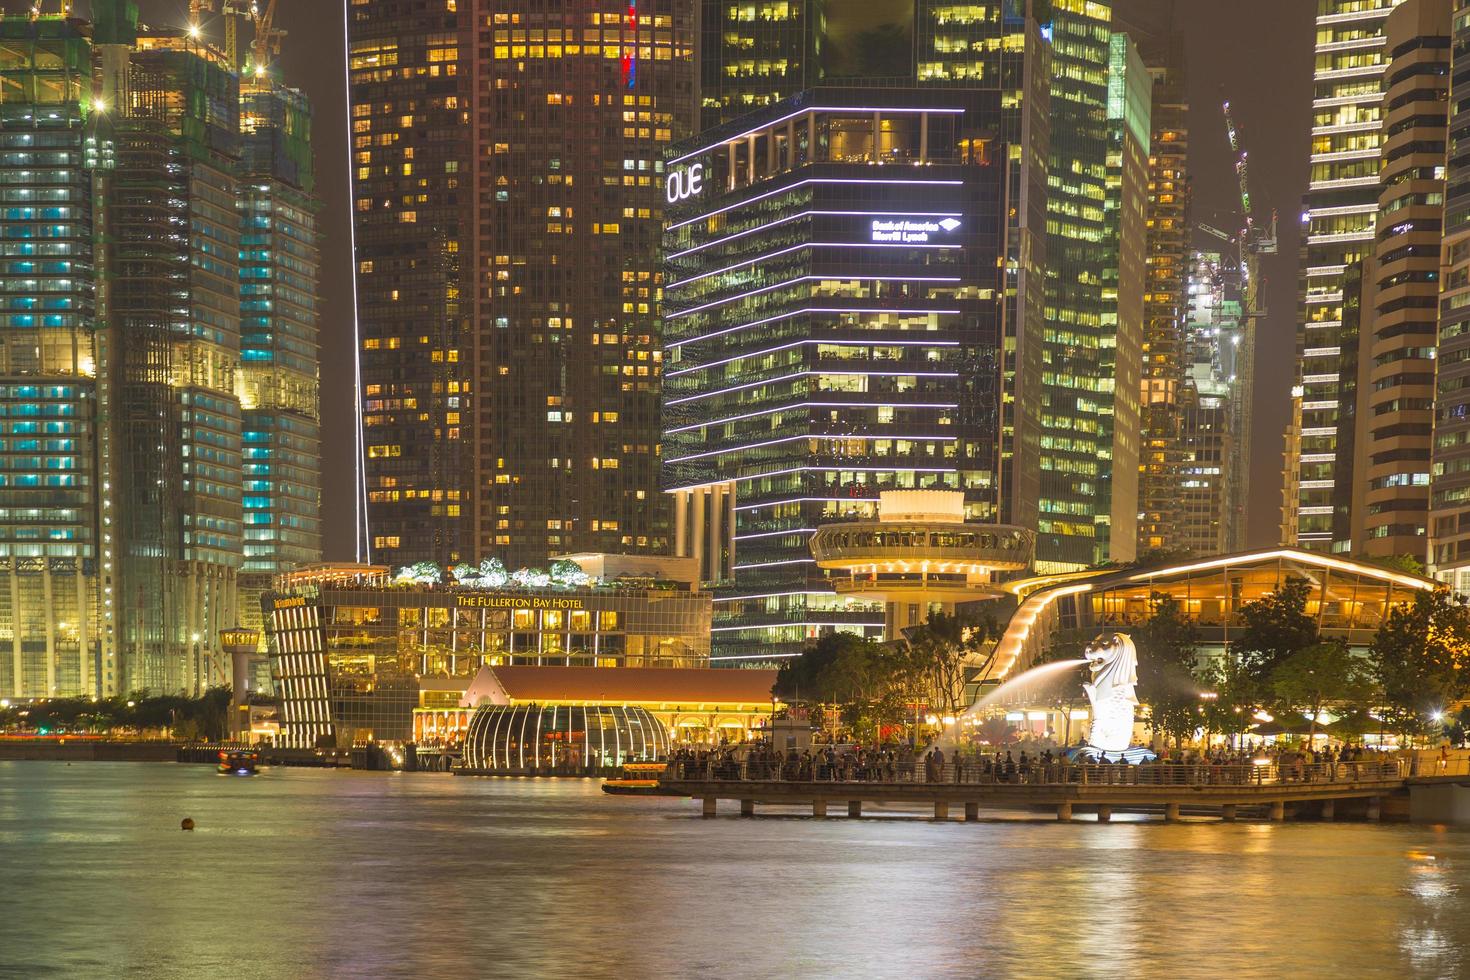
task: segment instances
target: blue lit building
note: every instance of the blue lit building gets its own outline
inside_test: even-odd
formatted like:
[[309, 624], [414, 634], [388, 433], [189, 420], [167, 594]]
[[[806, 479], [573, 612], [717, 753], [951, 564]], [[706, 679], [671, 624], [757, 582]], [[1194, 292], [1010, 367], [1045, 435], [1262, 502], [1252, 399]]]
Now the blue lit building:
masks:
[[108, 576], [100, 563], [111, 558], [110, 541], [104, 537], [107, 485], [100, 468], [99, 391], [95, 304], [92, 164], [101, 162], [90, 90], [90, 45], [76, 23], [58, 18], [7, 17], [0, 21], [0, 332], [0, 696], [11, 698], [55, 696], [114, 688], [117, 680]]
[[219, 636], [259, 602], [240, 603], [240, 590], [278, 570], [320, 558], [317, 380], [317, 252], [308, 107], [301, 96], [257, 72], [244, 87], [229, 57], [193, 32], [140, 29], [134, 0], [93, 0], [93, 24], [52, 12], [0, 17], [0, 696], [11, 699], [150, 691], [194, 693], [232, 679]]
[[[244, 81], [241, 97], [241, 127], [244, 135], [241, 192], [240, 294], [244, 473], [244, 560], [241, 585], [251, 590], [269, 585], [269, 576], [321, 558], [320, 467], [321, 445], [318, 390], [318, 251], [311, 133], [312, 111], [304, 96], [265, 75]], [[243, 600], [241, 616], [254, 616], [259, 604]]]
[[714, 661], [732, 664], [792, 655], [821, 632], [836, 629], [883, 635], [883, 605], [836, 592], [809, 552], [809, 539], [823, 523], [876, 518], [879, 492], [902, 489], [963, 490], [965, 520], [998, 524], [1008, 519], [1003, 408], [1011, 382], [1006, 360], [1007, 188], [1014, 185], [1000, 90], [862, 88], [817, 88], [713, 129], [674, 148], [666, 167], [664, 487], [674, 495], [676, 549], [701, 561], [701, 578], [717, 583]]

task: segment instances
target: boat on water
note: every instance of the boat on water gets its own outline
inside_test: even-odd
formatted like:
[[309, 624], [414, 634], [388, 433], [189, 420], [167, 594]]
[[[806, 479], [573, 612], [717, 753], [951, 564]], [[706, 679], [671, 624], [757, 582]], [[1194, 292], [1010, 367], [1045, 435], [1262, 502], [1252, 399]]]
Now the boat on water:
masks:
[[628, 763], [623, 766], [618, 776], [605, 780], [601, 788], [604, 793], [616, 795], [660, 795], [659, 780], [667, 767], [666, 763]]
[[259, 769], [259, 753], [252, 751], [238, 750], [230, 751], [219, 751], [219, 760], [217, 770], [220, 774], [248, 776], [257, 774]]

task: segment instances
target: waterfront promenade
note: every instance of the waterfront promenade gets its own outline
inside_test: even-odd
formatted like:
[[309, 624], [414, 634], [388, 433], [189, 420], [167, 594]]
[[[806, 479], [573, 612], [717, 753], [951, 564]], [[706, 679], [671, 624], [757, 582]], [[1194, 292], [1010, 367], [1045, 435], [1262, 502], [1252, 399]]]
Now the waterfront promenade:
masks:
[[719, 800], [737, 801], [741, 816], [754, 816], [757, 806], [808, 807], [813, 816], [825, 817], [834, 804], [856, 819], [866, 804], [916, 804], [932, 806], [935, 820], [949, 820], [951, 807], [963, 811], [966, 821], [978, 821], [980, 808], [1050, 809], [1063, 822], [1080, 813], [1093, 812], [1101, 823], [1110, 820], [1115, 808], [1160, 812], [1166, 820], [1178, 820], [1183, 813], [1212, 814], [1231, 822], [1245, 810], [1279, 821], [1290, 815], [1332, 820], [1345, 816], [1379, 820], [1384, 798], [1404, 791], [1409, 774], [1403, 761], [1392, 759], [1326, 764], [1274, 763], [1225, 765], [1160, 763], [1137, 766], [1051, 762], [1011, 776], [971, 764], [889, 766], [864, 773], [868, 778], [833, 778], [842, 775], [820, 767], [788, 767], [754, 759], [676, 759], [660, 781], [661, 792], [701, 800], [705, 817], [716, 816]]

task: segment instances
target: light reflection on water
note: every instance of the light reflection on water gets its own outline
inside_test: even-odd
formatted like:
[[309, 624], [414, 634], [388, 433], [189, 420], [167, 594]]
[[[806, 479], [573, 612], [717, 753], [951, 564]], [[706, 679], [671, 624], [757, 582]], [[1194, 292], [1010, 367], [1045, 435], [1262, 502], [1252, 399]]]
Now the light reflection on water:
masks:
[[[136, 764], [0, 763], [0, 877], [7, 901], [0, 922], [0, 975], [133, 976], [148, 978], [358, 976], [902, 976], [906, 977], [1073, 976], [1463, 976], [1469, 968], [1470, 902], [1461, 883], [1470, 866], [1470, 832], [1400, 825], [1127, 822], [1069, 824], [1007, 812], [976, 825], [937, 825], [891, 809], [875, 819], [702, 818], [689, 800], [606, 798], [591, 781], [490, 780], [421, 775], [272, 770], [251, 779], [217, 777], [206, 767]], [[198, 823], [193, 834], [177, 829], [186, 814]]]

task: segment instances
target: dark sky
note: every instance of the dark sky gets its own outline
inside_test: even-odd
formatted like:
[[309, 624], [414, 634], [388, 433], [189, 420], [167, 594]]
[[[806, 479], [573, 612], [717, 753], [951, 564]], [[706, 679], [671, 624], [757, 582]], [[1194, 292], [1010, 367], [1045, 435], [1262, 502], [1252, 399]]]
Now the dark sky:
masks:
[[[1236, 184], [1219, 105], [1228, 96], [1249, 148], [1257, 205], [1280, 211], [1280, 252], [1265, 264], [1267, 318], [1259, 325], [1250, 532], [1251, 546], [1275, 544], [1279, 519], [1281, 452], [1294, 364], [1299, 214], [1307, 177], [1314, 5], [1306, 0], [1180, 0], [1187, 17], [1191, 109], [1191, 146], [1196, 218], [1232, 231], [1235, 227]], [[341, 0], [279, 0], [278, 24], [288, 31], [281, 56], [287, 82], [305, 91], [315, 104], [318, 191], [323, 203], [322, 411], [324, 426], [324, 501], [327, 559], [352, 559], [352, 413], [351, 262], [349, 252]], [[188, 0], [141, 0], [144, 18], [151, 23], [186, 23]], [[1120, 0], [1121, 7], [1141, 0]], [[9, 8], [25, 6], [6, 0]]]

